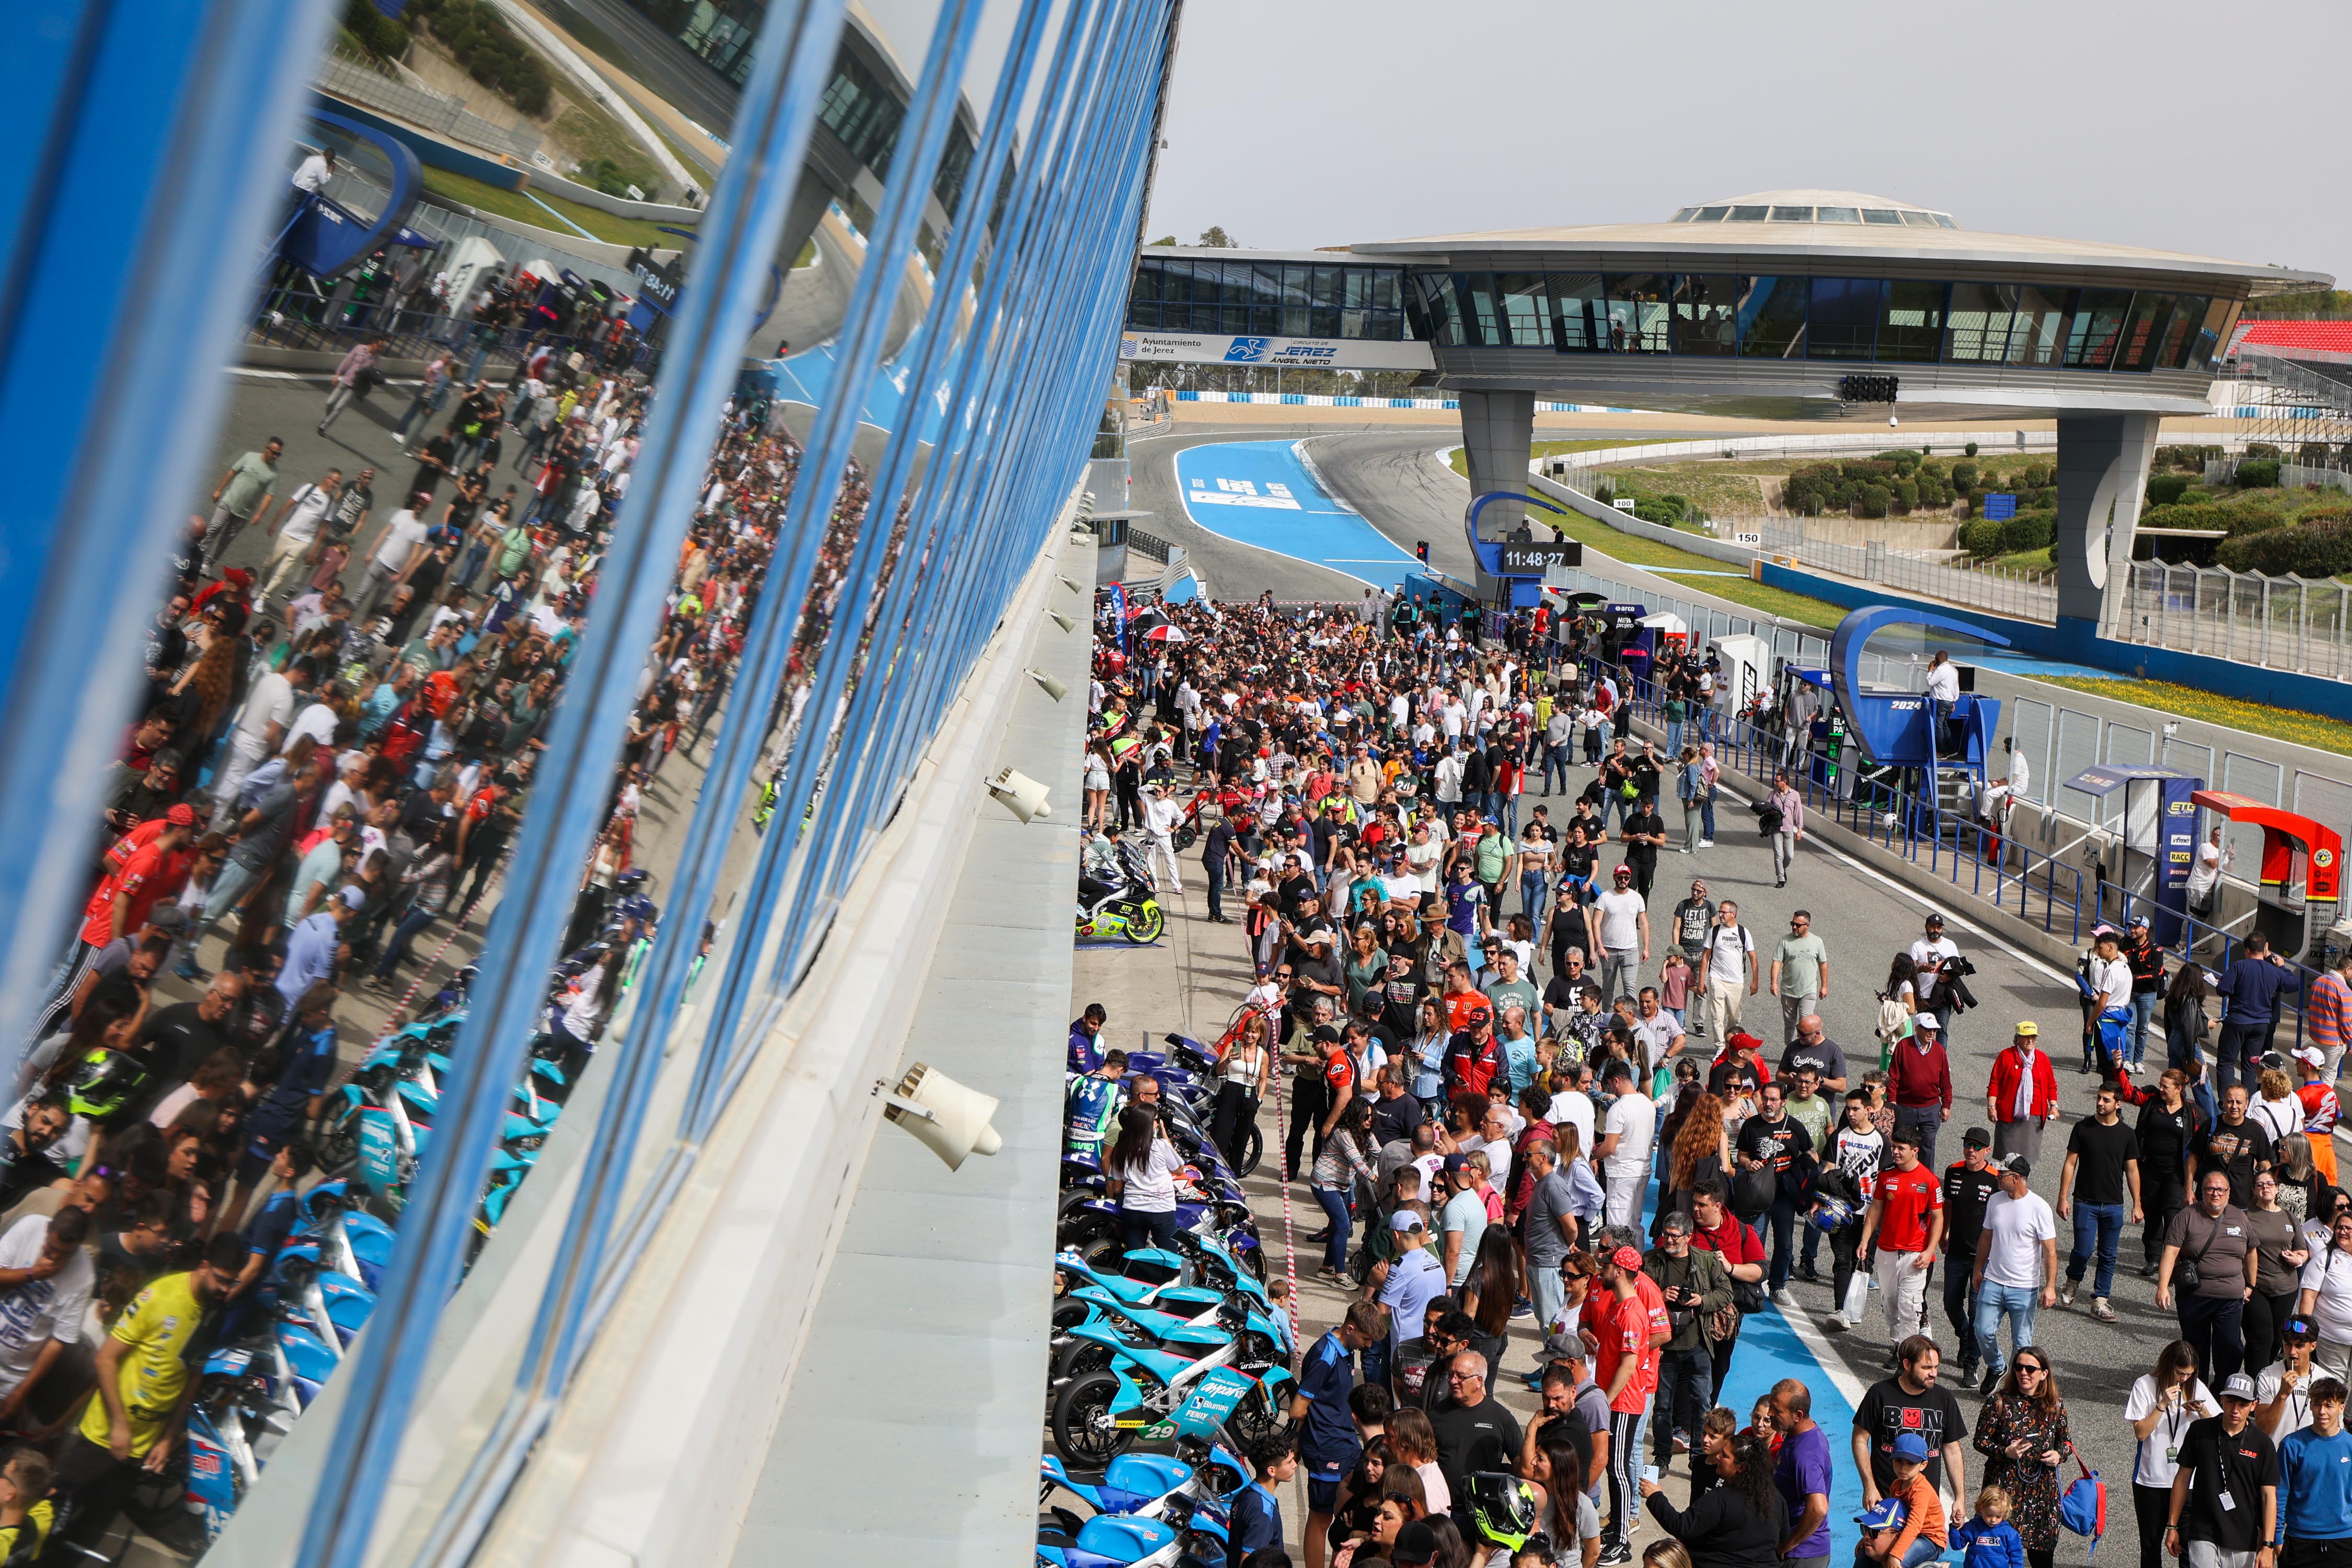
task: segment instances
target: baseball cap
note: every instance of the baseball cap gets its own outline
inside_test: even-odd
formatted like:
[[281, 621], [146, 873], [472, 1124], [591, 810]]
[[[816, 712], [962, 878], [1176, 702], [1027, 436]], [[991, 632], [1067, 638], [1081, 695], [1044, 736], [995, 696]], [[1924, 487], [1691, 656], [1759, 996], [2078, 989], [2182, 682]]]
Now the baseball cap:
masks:
[[189, 923], [188, 912], [177, 904], [158, 905], [150, 912], [147, 923], [156, 931], [173, 933], [185, 931]]
[[1945, 919], [1940, 913], [1931, 911], [1925, 917], [1924, 925], [1929, 927], [1942, 927], [1945, 923]]
[[2032, 1164], [2027, 1156], [2013, 1152], [2000, 1163], [2000, 1168], [2007, 1173], [2018, 1174], [2021, 1179], [2031, 1177]]
[[2135, 912], [2126, 921], [2126, 929], [2148, 927], [2150, 921], [2147, 914]]
[[173, 826], [192, 826], [195, 825], [196, 819], [194, 809], [184, 803], [177, 803], [169, 807], [165, 814], [166, 821]]
[[1727, 1043], [1732, 1047], [1738, 1050], [1761, 1049], [1762, 1042], [1760, 1038], [1743, 1031], [1738, 1031], [1727, 1037]]
[[2037, 1022], [2029, 1019], [2021, 1021], [2017, 1024], [2013, 1032], [2017, 1036], [2033, 1037], [2038, 1037], [2039, 1030]]
[[1906, 1431], [1897, 1435], [1893, 1450], [1894, 1458], [1923, 1461], [1928, 1458], [1928, 1449], [1925, 1439], [1918, 1433]]
[[1634, 873], [1630, 866], [1621, 864], [1613, 868], [1612, 873], [1613, 877], [1631, 879]]
[[1468, 1157], [1459, 1152], [1443, 1156], [1442, 1168], [1447, 1172], [1456, 1172], [1468, 1168]]
[[1937, 1031], [1940, 1032], [1941, 1025], [1935, 1014], [1923, 1012], [1916, 1016], [1914, 1020], [1915, 1029]]
[[363, 889], [356, 886], [342, 889], [341, 895], [342, 900], [347, 908], [355, 910], [361, 908], [366, 901], [366, 895]]
[[1990, 1131], [1979, 1126], [1971, 1126], [1963, 1134], [1963, 1145], [1970, 1147], [1988, 1147], [1992, 1141]]
[[1404, 1568], [1411, 1564], [1414, 1568], [1432, 1563], [1437, 1553], [1437, 1539], [1428, 1523], [1416, 1521], [1404, 1524], [1399, 1531], [1391, 1550], [1391, 1562]]
[[2317, 1047], [2313, 1044], [2295, 1048], [2291, 1054], [2294, 1058], [2315, 1066], [2323, 1064], [2326, 1054]]
[[2244, 1373], [2237, 1373], [2228, 1378], [2219, 1392], [2221, 1397], [2240, 1399], [2253, 1403], [2257, 1396], [2254, 1381]]
[[1486, 1006], [1474, 1006], [1468, 1010], [1465, 1016], [1465, 1021], [1472, 1024], [1492, 1021], [1492, 1011]]
[[1394, 1233], [1404, 1234], [1422, 1232], [1424, 1227], [1419, 1216], [1412, 1212], [1401, 1210], [1391, 1214], [1388, 1222], [1390, 1230]]

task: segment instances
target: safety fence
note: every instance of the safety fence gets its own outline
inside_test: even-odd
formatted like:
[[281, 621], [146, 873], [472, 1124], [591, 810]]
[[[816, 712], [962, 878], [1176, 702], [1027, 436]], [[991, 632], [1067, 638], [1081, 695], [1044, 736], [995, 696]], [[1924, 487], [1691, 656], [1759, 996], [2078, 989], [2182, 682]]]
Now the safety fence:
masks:
[[495, 153], [511, 154], [529, 164], [541, 147], [542, 139], [536, 132], [495, 122], [468, 111], [465, 100], [381, 73], [331, 52], [321, 59], [314, 81], [324, 92], [352, 100], [458, 142]]
[[2328, 679], [2352, 679], [2352, 605], [2347, 605], [2347, 586], [2341, 581], [2233, 572], [2228, 568], [2134, 562], [2113, 610], [2110, 635], [2126, 641]]
[[2055, 623], [2058, 595], [2053, 580], [2042, 574], [2016, 573], [1999, 568], [1971, 569], [1957, 567], [1889, 547], [1879, 541], [1859, 546], [1811, 539], [1799, 525], [1793, 528], [1767, 524], [1759, 530], [1762, 548], [1768, 554], [1790, 556], [1803, 563], [1859, 581], [1875, 583], [1944, 602], [1969, 605], [2022, 619]]
[[492, 368], [511, 369], [540, 343], [551, 346], [560, 363], [577, 351], [597, 370], [653, 369], [658, 350], [638, 339], [619, 345], [608, 341], [512, 328], [490, 328], [463, 318], [432, 312], [373, 308], [338, 310], [329, 321], [308, 321], [274, 308], [287, 291], [280, 289], [265, 298], [259, 316], [247, 331], [248, 345], [341, 353], [360, 343], [381, 337], [388, 340], [382, 359], [424, 361], [445, 350], [457, 353], [456, 373], [467, 381]]

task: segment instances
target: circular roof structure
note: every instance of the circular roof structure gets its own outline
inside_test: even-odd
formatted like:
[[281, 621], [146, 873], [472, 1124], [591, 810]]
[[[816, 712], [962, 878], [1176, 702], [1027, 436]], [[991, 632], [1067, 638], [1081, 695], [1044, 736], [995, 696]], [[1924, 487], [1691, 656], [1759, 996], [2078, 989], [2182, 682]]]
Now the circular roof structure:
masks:
[[1679, 209], [1670, 221], [1676, 223], [1754, 222], [1830, 224], [1889, 228], [1906, 226], [1957, 230], [1959, 226], [1946, 213], [1865, 193], [1815, 189], [1792, 189], [1753, 193]]

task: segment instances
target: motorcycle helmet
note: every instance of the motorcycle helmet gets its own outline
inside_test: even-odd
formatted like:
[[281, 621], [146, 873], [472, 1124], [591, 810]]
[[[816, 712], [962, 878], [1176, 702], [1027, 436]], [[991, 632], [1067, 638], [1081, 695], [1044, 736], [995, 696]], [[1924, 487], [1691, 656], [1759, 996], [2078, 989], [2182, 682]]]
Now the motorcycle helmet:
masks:
[[1515, 1476], [1496, 1472], [1473, 1472], [1465, 1479], [1473, 1521], [1484, 1538], [1516, 1552], [1537, 1530], [1538, 1508], [1532, 1487]]
[[137, 1061], [119, 1052], [100, 1048], [91, 1051], [76, 1069], [68, 1089], [68, 1110], [73, 1115], [101, 1120], [119, 1111], [145, 1084], [149, 1074]]
[[1851, 1223], [1854, 1217], [1854, 1205], [1847, 1200], [1826, 1195], [1820, 1198], [1809, 1217], [1809, 1223], [1824, 1233], [1834, 1234]]
[[617, 908], [624, 920], [635, 920], [647, 926], [653, 925], [657, 918], [657, 907], [651, 899], [643, 895], [637, 895], [624, 900]]
[[614, 878], [614, 888], [615, 894], [624, 900], [641, 893], [650, 880], [652, 873], [643, 868], [634, 868], [621, 873]]

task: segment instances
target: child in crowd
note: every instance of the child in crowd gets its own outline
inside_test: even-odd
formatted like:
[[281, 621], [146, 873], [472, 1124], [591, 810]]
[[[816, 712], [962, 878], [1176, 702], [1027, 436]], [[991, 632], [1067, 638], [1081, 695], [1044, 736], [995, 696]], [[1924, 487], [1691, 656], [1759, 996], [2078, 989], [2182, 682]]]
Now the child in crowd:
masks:
[[1267, 1436], [1250, 1447], [1247, 1456], [1255, 1471], [1255, 1480], [1234, 1498], [1228, 1522], [1230, 1551], [1247, 1564], [1263, 1547], [1281, 1548], [1285, 1536], [1276, 1489], [1288, 1482], [1299, 1469], [1296, 1432], [1287, 1430]]
[[1864, 1529], [1853, 1559], [1856, 1568], [1914, 1568], [1940, 1557], [1948, 1548], [1948, 1537], [1944, 1511], [1937, 1490], [1923, 1475], [1928, 1457], [1926, 1442], [1917, 1433], [1905, 1432], [1895, 1439], [1892, 1459], [1893, 1483], [1885, 1498], [1858, 1519]]
[[1660, 984], [1660, 1010], [1672, 1018], [1677, 1030], [1686, 1032], [1685, 1014], [1695, 972], [1679, 950], [1670, 949], [1664, 958]]
[[1949, 1544], [1965, 1552], [1965, 1568], [2026, 1568], [2025, 1551], [2017, 1529], [2008, 1522], [2011, 1504], [2006, 1490], [1997, 1486], [1986, 1486], [1978, 1495], [1975, 1516], [1950, 1532]]

